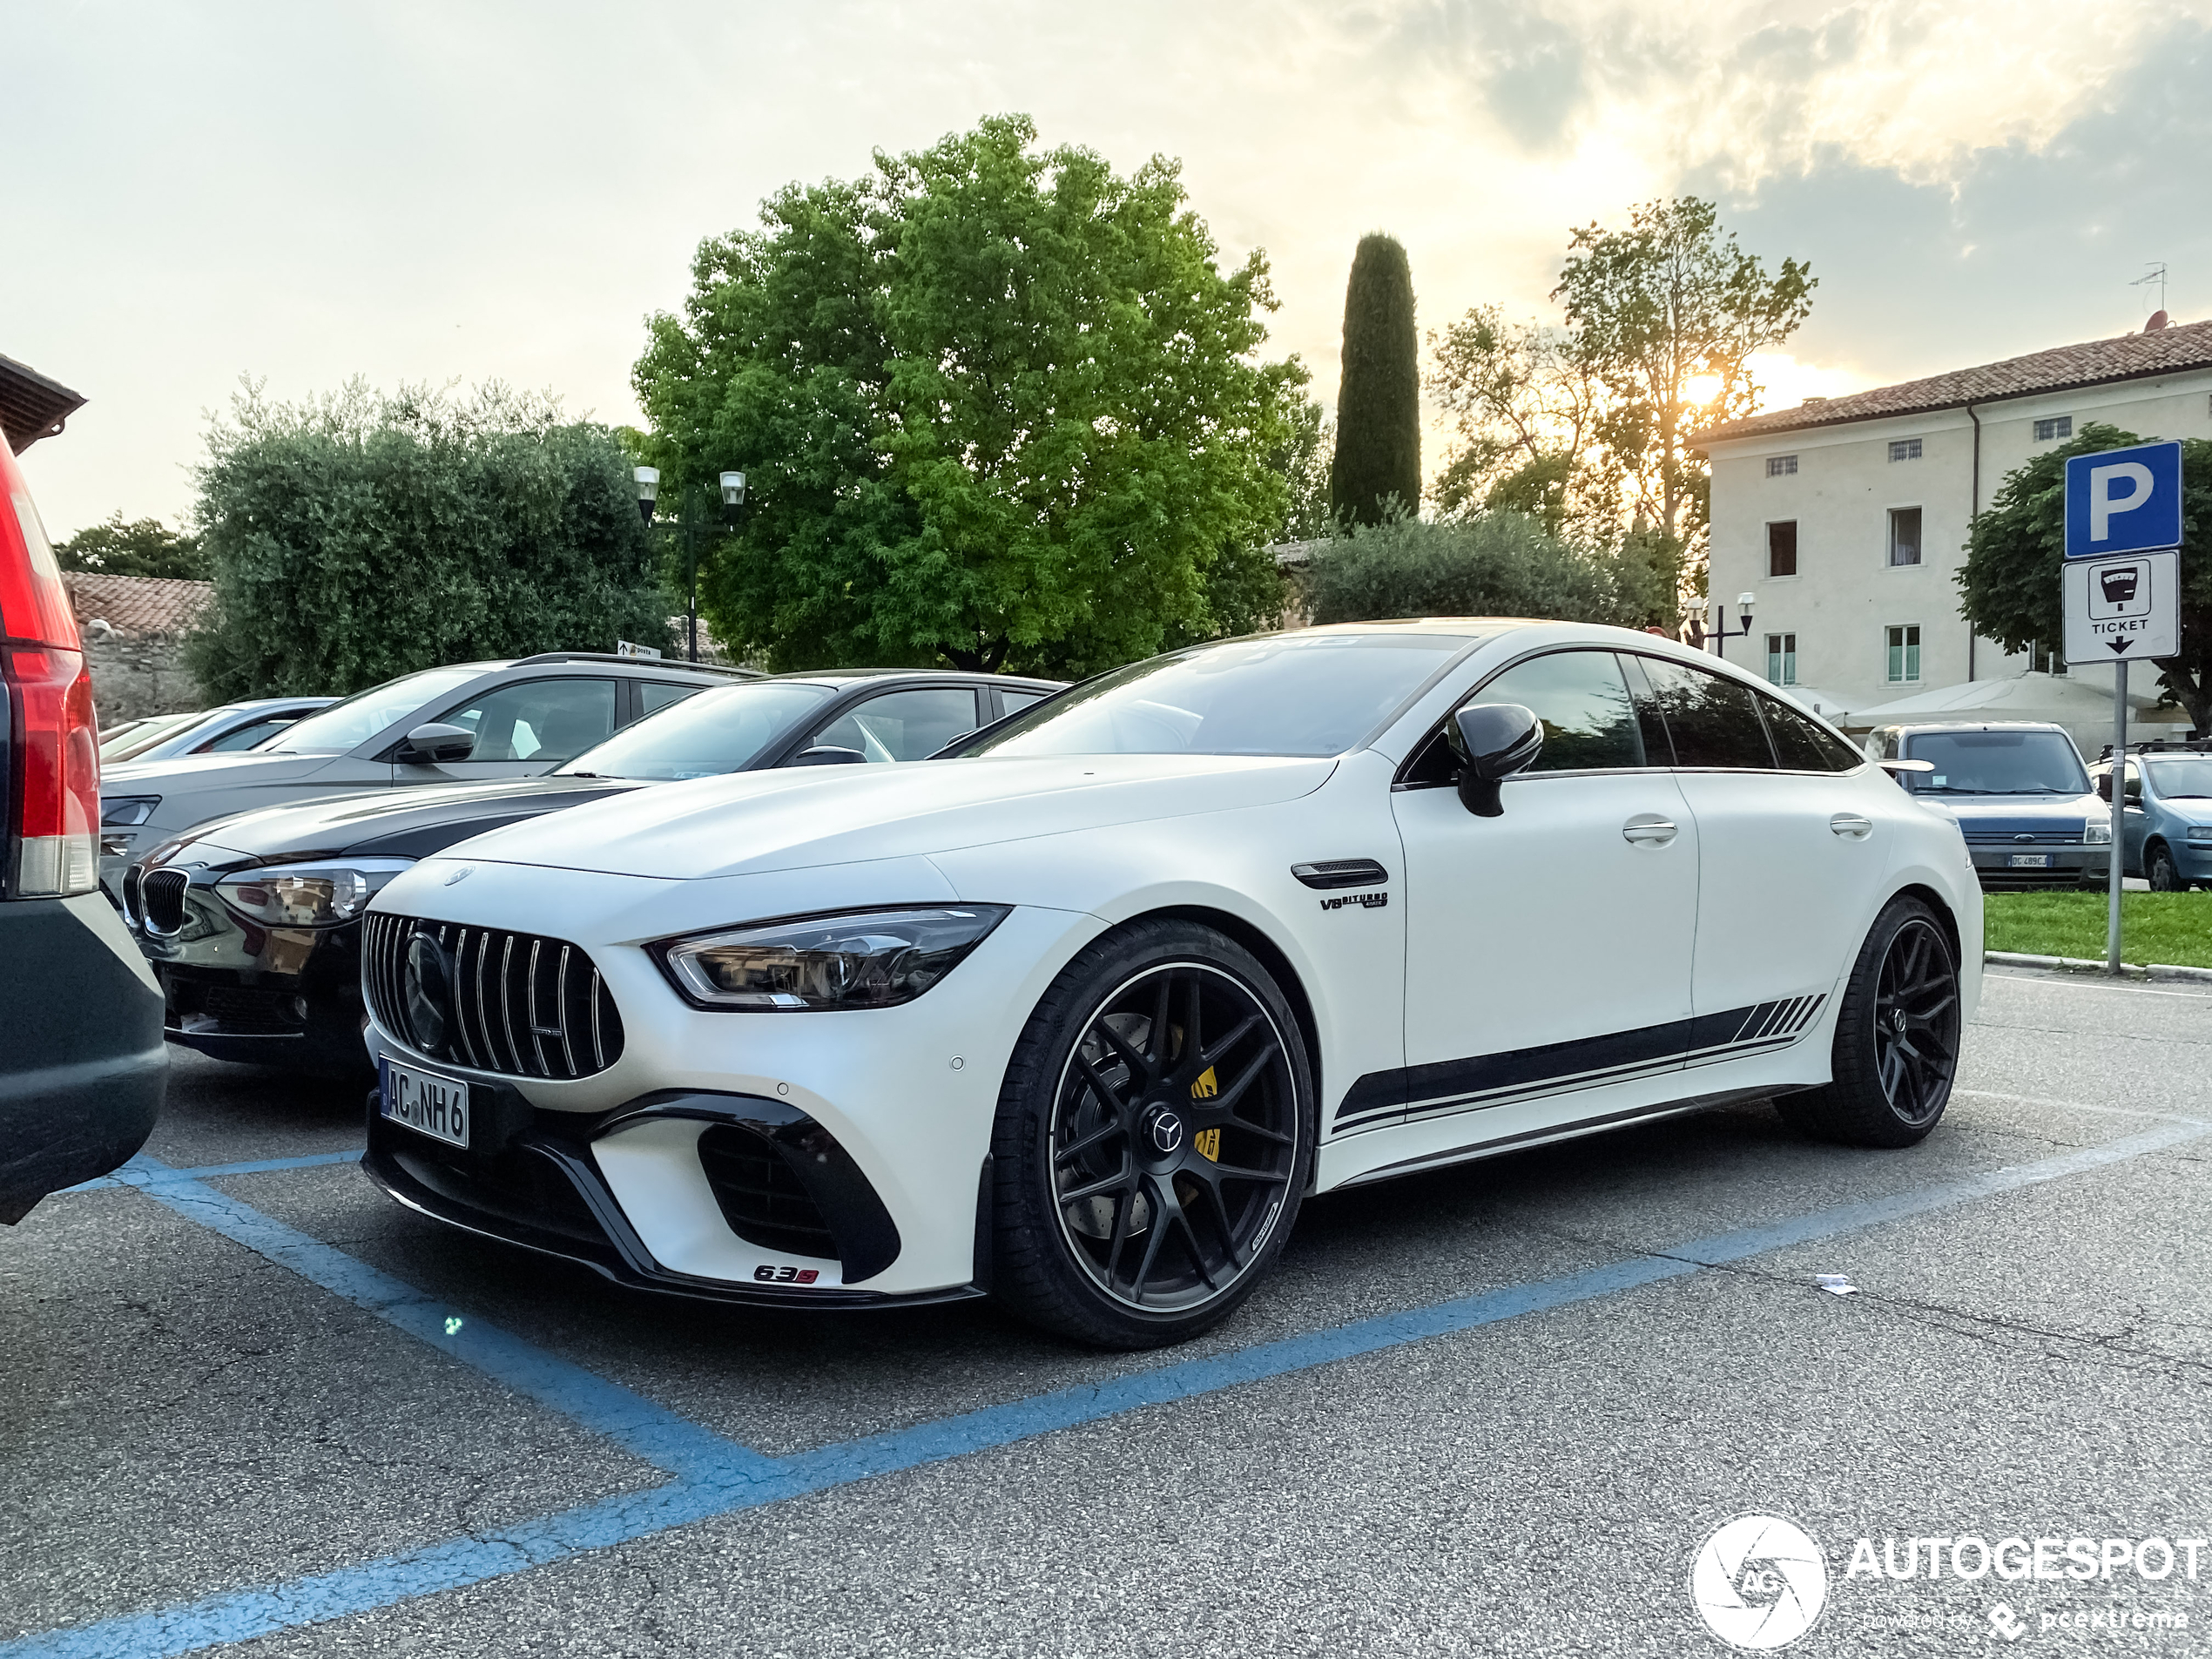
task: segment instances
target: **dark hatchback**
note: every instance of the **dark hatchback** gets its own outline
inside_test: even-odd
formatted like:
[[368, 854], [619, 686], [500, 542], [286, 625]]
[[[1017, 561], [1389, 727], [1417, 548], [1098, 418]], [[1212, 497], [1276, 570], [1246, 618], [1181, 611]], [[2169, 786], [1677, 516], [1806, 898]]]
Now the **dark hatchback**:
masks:
[[1054, 682], [934, 671], [870, 671], [785, 676], [706, 691], [641, 720], [543, 777], [307, 801], [216, 819], [154, 851], [125, 878], [124, 911], [166, 995], [168, 1039], [220, 1060], [277, 1064], [331, 1076], [365, 1075], [360, 957], [362, 914], [375, 892], [415, 861], [495, 828], [655, 783], [776, 766], [896, 762], [924, 759], [962, 735], [1030, 706], [1061, 688]]
[[1870, 759], [1925, 761], [1932, 770], [1899, 774], [1899, 786], [1924, 799], [1939, 801], [1958, 818], [1980, 883], [1987, 891], [2101, 885], [2109, 878], [2110, 813], [2096, 795], [2072, 737], [2055, 724], [2009, 723], [1877, 727], [1866, 739]]

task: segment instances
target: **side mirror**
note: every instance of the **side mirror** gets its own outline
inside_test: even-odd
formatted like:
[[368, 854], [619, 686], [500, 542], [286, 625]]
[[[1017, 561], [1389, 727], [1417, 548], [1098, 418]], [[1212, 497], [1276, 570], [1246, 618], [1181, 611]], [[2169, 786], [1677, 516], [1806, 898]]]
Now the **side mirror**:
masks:
[[410, 730], [395, 757], [403, 764], [435, 764], [465, 760], [472, 754], [475, 735], [465, 728], [441, 723], [428, 723]]
[[2100, 799], [2109, 803], [2112, 798], [2112, 780], [2108, 773], [2098, 777], [2095, 780], [2095, 791]]
[[1504, 780], [1527, 769], [1537, 759], [1543, 743], [1543, 727], [1531, 710], [1519, 705], [1479, 705], [1460, 709], [1445, 728], [1447, 739], [1462, 765], [1458, 787], [1460, 800], [1468, 812], [1477, 816], [1495, 817], [1503, 813], [1499, 787]]
[[829, 745], [818, 745], [803, 750], [782, 764], [787, 766], [806, 766], [866, 764], [866, 756], [857, 750]]

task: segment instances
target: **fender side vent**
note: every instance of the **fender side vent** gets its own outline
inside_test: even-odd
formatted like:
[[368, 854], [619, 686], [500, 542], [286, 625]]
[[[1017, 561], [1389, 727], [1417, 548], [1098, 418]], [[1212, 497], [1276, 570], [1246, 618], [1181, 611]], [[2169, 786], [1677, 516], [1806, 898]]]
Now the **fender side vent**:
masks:
[[1359, 887], [1370, 887], [1388, 881], [1388, 871], [1376, 860], [1364, 859], [1350, 859], [1298, 863], [1291, 867], [1291, 873], [1307, 887], [1324, 890]]

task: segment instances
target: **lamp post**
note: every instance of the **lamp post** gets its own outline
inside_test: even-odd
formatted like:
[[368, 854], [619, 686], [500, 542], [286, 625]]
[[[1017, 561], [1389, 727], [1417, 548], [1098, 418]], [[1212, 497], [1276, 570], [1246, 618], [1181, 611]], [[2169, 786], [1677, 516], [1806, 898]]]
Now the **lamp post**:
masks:
[[1726, 606], [1716, 602], [1714, 606], [1715, 626], [1710, 636], [1715, 644], [1715, 654], [1724, 658], [1724, 641], [1730, 637], [1748, 638], [1751, 631], [1752, 610], [1756, 597], [1751, 591], [1737, 595], [1737, 604], [1740, 620], [1739, 629], [1732, 632], [1726, 626]]
[[[707, 498], [703, 489], [685, 489], [681, 496], [677, 521], [685, 552], [687, 575], [686, 659], [695, 663], [698, 660], [697, 619], [697, 568], [701, 508]], [[734, 531], [738, 525], [745, 496], [746, 474], [733, 470], [718, 475], [725, 523]], [[634, 470], [641, 516], [649, 526], [655, 517], [661, 474], [658, 469], [641, 465]]]

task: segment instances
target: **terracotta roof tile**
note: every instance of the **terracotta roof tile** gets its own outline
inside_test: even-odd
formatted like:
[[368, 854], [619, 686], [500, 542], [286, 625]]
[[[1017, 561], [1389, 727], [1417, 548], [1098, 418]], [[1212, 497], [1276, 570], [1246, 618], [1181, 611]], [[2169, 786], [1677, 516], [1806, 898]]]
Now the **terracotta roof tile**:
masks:
[[63, 573], [80, 633], [94, 619], [105, 620], [119, 635], [179, 635], [188, 631], [213, 595], [212, 583], [185, 579], [139, 577], [84, 572]]
[[1993, 363], [1820, 401], [1723, 424], [1692, 435], [1692, 445], [1957, 408], [1964, 405], [2212, 367], [2212, 320], [2067, 346]]

